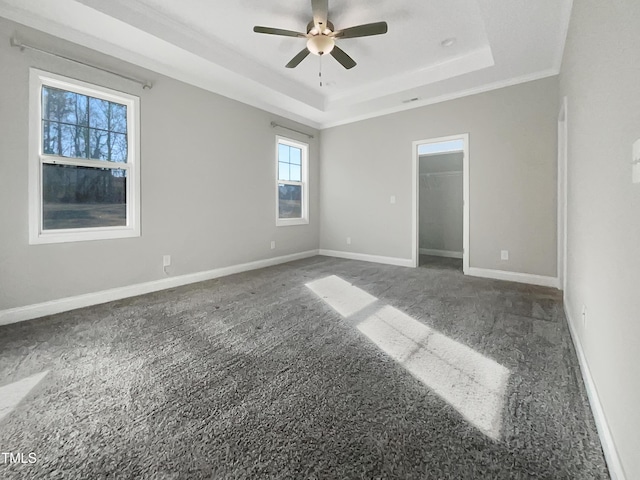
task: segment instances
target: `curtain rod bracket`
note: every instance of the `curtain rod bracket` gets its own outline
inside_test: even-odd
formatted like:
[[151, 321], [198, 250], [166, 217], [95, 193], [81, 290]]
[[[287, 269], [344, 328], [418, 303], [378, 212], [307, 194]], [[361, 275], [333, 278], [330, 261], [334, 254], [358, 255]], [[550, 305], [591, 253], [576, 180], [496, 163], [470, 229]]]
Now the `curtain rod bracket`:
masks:
[[25, 50], [25, 46], [19, 42], [13, 37], [11, 37], [10, 40], [10, 44], [12, 47], [16, 47], [20, 49], [21, 52]]

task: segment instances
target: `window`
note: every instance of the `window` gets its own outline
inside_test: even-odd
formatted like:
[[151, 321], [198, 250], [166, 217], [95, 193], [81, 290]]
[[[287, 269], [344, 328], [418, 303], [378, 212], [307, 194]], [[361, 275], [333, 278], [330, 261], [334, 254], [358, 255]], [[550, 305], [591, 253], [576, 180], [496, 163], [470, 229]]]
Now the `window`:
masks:
[[31, 68], [30, 79], [30, 168], [29, 172], [30, 218], [30, 244], [132, 237], [140, 235], [139, 218], [139, 98], [133, 96]]
[[277, 136], [276, 163], [276, 226], [308, 224], [308, 144]]

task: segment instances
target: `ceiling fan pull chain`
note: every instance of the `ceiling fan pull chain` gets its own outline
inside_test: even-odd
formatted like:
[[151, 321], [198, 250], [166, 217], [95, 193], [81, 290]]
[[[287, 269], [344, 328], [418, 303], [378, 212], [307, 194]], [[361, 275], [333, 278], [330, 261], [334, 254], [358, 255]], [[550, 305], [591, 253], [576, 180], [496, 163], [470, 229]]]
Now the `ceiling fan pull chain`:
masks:
[[322, 55], [320, 55], [319, 58], [319, 84], [321, 88], [323, 86], [322, 77]]

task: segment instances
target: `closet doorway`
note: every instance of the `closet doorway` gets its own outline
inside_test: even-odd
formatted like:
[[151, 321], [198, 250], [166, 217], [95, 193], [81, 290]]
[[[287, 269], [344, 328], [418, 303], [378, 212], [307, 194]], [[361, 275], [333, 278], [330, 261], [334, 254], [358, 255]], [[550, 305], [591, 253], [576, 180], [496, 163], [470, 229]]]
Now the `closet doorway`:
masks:
[[466, 275], [469, 267], [469, 143], [468, 133], [413, 142], [413, 238], [412, 259], [414, 268], [426, 263], [439, 268], [461, 269]]

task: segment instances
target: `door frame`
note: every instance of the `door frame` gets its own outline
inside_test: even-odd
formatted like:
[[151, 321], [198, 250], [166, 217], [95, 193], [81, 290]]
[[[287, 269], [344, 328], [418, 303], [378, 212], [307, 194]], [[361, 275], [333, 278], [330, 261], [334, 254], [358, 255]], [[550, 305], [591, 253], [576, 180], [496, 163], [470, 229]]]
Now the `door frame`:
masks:
[[558, 141], [557, 182], [557, 266], [558, 286], [564, 291], [566, 291], [567, 267], [567, 209], [568, 157], [567, 97], [563, 97], [558, 119], [557, 129]]
[[470, 188], [469, 175], [469, 133], [460, 134], [414, 141], [412, 144], [412, 259], [411, 257], [413, 267], [418, 267], [419, 263], [419, 158], [418, 149], [420, 145], [445, 142], [455, 140], [463, 140], [463, 273], [467, 274], [469, 269], [470, 247], [470, 234], [469, 230], [470, 218], [470, 209], [469, 192]]

